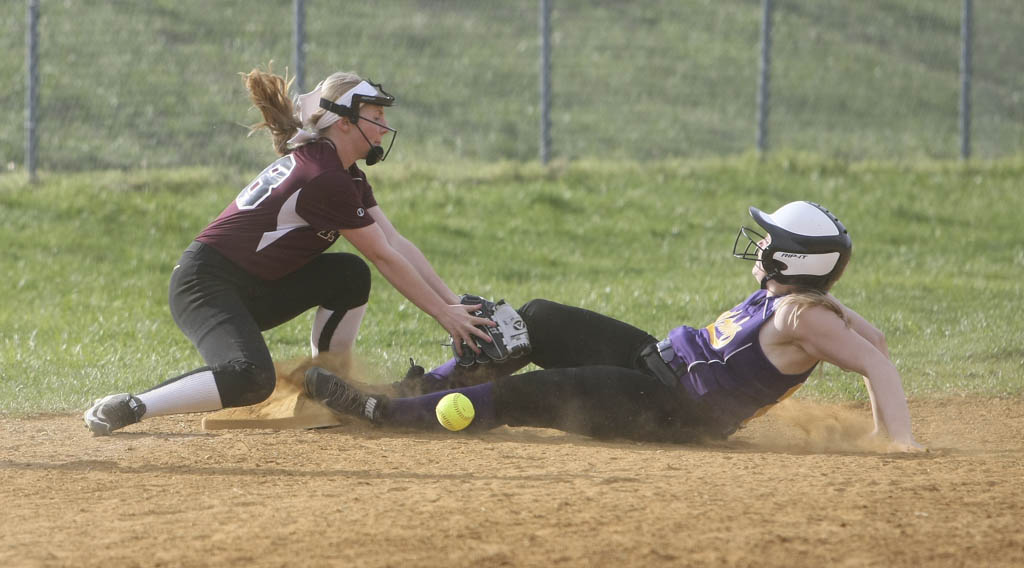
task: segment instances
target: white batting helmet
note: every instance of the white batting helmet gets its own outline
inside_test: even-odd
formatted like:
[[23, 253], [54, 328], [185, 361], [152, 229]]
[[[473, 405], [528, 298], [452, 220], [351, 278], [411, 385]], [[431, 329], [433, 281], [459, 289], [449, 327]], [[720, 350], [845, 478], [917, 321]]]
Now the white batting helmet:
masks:
[[[733, 256], [747, 260], [760, 260], [766, 275], [764, 280], [774, 280], [780, 283], [803, 286], [823, 291], [828, 291], [841, 275], [852, 253], [852, 241], [845, 227], [833, 214], [819, 204], [807, 201], [797, 201], [786, 204], [769, 215], [754, 207], [749, 208], [750, 215], [767, 233], [769, 243], [762, 249], [757, 243], [766, 237], [749, 227], [741, 227], [734, 244]], [[744, 250], [739, 252], [741, 237], [746, 237], [749, 242], [745, 244]]]

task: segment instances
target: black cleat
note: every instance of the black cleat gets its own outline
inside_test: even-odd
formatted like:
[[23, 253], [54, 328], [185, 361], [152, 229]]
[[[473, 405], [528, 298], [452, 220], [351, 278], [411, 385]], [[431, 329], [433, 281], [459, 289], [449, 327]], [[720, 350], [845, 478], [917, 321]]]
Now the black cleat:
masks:
[[322, 403], [336, 413], [363, 418], [377, 424], [381, 419], [384, 404], [387, 400], [387, 397], [366, 395], [340, 378], [326, 370], [318, 367], [311, 367], [305, 372], [304, 388], [307, 395], [313, 399]]
[[410, 367], [403, 379], [392, 383], [392, 394], [397, 397], [412, 397], [453, 388], [450, 378], [442, 378], [435, 375], [426, 373], [423, 367], [415, 364], [414, 360], [410, 357]]
[[420, 366], [415, 363], [414, 359], [410, 357], [409, 361], [410, 363], [410, 367], [402, 381], [412, 381], [419, 380], [425, 375], [425, 371], [424, 367]]
[[83, 416], [86, 426], [97, 436], [109, 435], [114, 431], [129, 425], [139, 422], [146, 411], [146, 407], [138, 398], [126, 393], [107, 396], [96, 400], [93, 406], [86, 411]]
[[391, 386], [394, 395], [399, 397], [416, 396], [422, 393], [422, 384], [425, 373], [425, 369], [415, 363], [414, 359], [410, 357], [409, 361], [410, 366], [403, 379], [393, 382]]

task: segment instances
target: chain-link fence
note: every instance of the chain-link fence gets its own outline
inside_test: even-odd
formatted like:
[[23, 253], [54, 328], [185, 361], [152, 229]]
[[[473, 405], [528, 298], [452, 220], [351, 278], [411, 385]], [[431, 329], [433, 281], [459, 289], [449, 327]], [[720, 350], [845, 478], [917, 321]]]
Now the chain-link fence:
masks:
[[[294, 1], [206, 0], [38, 0], [38, 166], [49, 171], [201, 165], [260, 168], [273, 153], [264, 137], [246, 139], [245, 125], [257, 121], [237, 73], [272, 60], [280, 73], [293, 62]], [[757, 100], [763, 3], [759, 0], [547, 0], [550, 6], [550, 158], [555, 159], [647, 159], [732, 155], [757, 148]], [[388, 120], [401, 131], [392, 161], [537, 160], [541, 152], [541, 0], [380, 0], [373, 2], [305, 1], [303, 69], [307, 88], [335, 70], [351, 70], [380, 82], [399, 99]], [[847, 159], [959, 157], [961, 0], [773, 0], [770, 104], [765, 121], [766, 149], [804, 151]], [[984, 0], [974, 4], [971, 96], [973, 156], [987, 158], [1019, 153], [1024, 145], [1024, 65], [1019, 38], [1024, 27], [1024, 1]], [[27, 44], [29, 0], [0, 0], [3, 7], [0, 108], [9, 119], [0, 136], [0, 164], [18, 171], [26, 161]]]

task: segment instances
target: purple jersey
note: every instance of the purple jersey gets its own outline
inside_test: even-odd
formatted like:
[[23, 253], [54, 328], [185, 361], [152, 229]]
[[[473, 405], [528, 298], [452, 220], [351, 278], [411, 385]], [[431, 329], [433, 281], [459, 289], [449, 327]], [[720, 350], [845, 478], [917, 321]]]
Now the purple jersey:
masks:
[[346, 170], [337, 155], [334, 145], [327, 140], [305, 145], [275, 161], [250, 183], [196, 239], [213, 247], [230, 260], [255, 276], [268, 280], [276, 280], [303, 266], [330, 247], [339, 235], [339, 230], [361, 228], [373, 224], [369, 209], [377, 205], [371, 188], [361, 170], [354, 164]]
[[699, 400], [710, 410], [727, 435], [749, 420], [764, 413], [770, 407], [794, 393], [810, 375], [813, 367], [802, 373], [792, 375], [780, 373], [764, 354], [758, 339], [760, 328], [773, 317], [778, 296], [767, 296], [766, 290], [758, 290], [741, 303], [718, 317], [716, 321], [701, 330], [682, 325], [671, 331], [666, 341], [671, 344], [671, 352], [662, 356], [674, 359], [668, 363], [679, 373], [682, 385], [695, 400]]

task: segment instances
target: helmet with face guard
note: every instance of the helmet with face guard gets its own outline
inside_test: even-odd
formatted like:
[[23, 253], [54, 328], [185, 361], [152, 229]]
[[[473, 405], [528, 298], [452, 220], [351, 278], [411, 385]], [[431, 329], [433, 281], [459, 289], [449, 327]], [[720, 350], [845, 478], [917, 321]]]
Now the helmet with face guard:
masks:
[[733, 255], [738, 258], [760, 261], [765, 274], [762, 286], [769, 280], [827, 292], [842, 274], [852, 253], [852, 242], [846, 228], [833, 214], [819, 204], [807, 201], [797, 201], [786, 204], [770, 214], [753, 207], [749, 207], [750, 214], [767, 235], [747, 227], [741, 227], [734, 244]]

